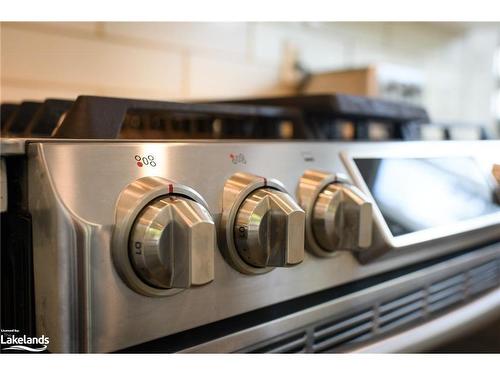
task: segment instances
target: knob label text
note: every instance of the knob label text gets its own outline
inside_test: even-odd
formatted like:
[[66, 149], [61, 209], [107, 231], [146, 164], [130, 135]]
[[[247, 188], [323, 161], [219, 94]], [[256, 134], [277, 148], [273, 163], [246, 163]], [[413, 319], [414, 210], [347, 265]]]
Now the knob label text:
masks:
[[143, 168], [141, 167], [146, 166], [156, 167], [156, 162], [154, 156], [152, 155], [143, 156], [136, 154], [134, 157], [136, 164], [139, 168]]
[[246, 164], [247, 162], [243, 153], [237, 153], [239, 154], [233, 153], [232, 152], [229, 156], [233, 164]]

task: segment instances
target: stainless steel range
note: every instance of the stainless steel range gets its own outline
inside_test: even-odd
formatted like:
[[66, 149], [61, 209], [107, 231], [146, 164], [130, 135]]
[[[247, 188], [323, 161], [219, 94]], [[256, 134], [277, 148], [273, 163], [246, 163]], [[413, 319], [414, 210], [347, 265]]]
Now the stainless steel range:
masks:
[[[13, 301], [11, 315], [28, 314], [26, 327], [50, 338], [49, 352], [236, 352], [404, 351], [421, 349], [499, 312], [500, 303], [500, 212], [498, 184], [491, 172], [500, 162], [500, 141], [442, 142], [351, 142], [299, 140], [252, 141], [232, 140], [179, 141], [114, 139], [91, 139], [89, 125], [73, 126], [84, 139], [62, 138], [76, 115], [82, 113], [80, 98], [51, 138], [2, 138], [2, 161], [6, 175], [8, 206], [1, 221], [13, 224], [25, 217], [25, 229], [15, 233], [2, 226], [2, 255], [16, 274], [16, 261], [24, 264], [26, 288], [19, 292], [15, 274], [11, 276], [10, 301], [2, 290], [2, 303]], [[11, 255], [19, 238], [32, 239], [24, 248], [27, 253], [24, 263]], [[17, 318], [2, 319], [2, 328], [13, 328]], [[14, 296], [24, 291], [33, 311], [21, 299]], [[104, 105], [97, 116], [109, 118]], [[115, 123], [122, 127], [123, 116]], [[93, 113], [89, 106], [83, 113]]]

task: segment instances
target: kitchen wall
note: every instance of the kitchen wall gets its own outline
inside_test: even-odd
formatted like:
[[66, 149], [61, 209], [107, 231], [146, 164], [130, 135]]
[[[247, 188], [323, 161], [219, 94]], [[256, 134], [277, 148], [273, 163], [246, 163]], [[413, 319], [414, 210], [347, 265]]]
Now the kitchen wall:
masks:
[[1, 23], [1, 101], [12, 101], [51, 97], [72, 98], [79, 94], [89, 94], [174, 100], [288, 94], [294, 91], [295, 77], [290, 67], [296, 57], [307, 68], [315, 71], [382, 63], [389, 63], [417, 69], [423, 73], [425, 85], [424, 102], [435, 121], [481, 122], [493, 127], [492, 98], [494, 83], [492, 66], [494, 53], [499, 44], [500, 24], [391, 23], [118, 23]]

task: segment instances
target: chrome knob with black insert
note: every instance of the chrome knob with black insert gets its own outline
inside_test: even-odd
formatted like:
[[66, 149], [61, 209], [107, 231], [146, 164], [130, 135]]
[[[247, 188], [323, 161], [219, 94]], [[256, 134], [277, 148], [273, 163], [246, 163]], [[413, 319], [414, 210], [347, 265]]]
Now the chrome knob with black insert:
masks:
[[113, 234], [113, 259], [118, 272], [131, 288], [140, 293], [150, 296], [164, 296], [173, 294], [192, 286], [205, 285], [214, 279], [214, 257], [216, 245], [216, 228], [202, 197], [192, 189], [159, 177], [143, 177], [128, 185], [121, 194], [117, 202], [115, 230]]
[[249, 274], [255, 274], [267, 272], [276, 267], [289, 267], [301, 263], [304, 257], [304, 245], [305, 213], [277, 181], [245, 173], [237, 173], [225, 183], [223, 198], [223, 208], [221, 224], [221, 248], [225, 257], [231, 265], [241, 272]]
[[345, 177], [308, 169], [301, 178], [298, 190], [299, 202], [305, 210], [307, 215], [306, 234], [307, 249], [320, 256], [328, 256], [339, 250], [360, 251], [371, 246], [372, 240], [372, 205], [361, 191], [350, 183]]

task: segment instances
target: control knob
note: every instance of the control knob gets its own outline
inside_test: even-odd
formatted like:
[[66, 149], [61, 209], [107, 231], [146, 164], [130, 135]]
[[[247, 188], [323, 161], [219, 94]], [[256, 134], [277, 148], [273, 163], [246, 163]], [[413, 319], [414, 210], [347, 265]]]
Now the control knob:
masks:
[[314, 253], [321, 256], [328, 256], [337, 250], [343, 250], [358, 251], [370, 247], [372, 242], [372, 205], [361, 191], [350, 183], [343, 175], [333, 175], [319, 171], [309, 170], [301, 178], [298, 191], [300, 205], [307, 211], [306, 238], [308, 248]]
[[278, 267], [291, 266], [301, 262], [303, 258], [304, 226], [305, 214], [288, 194], [272, 188], [261, 188], [251, 193], [244, 201], [238, 210], [234, 226], [234, 233], [237, 251], [246, 262], [256, 267], [265, 267], [269, 266]]
[[214, 278], [211, 265], [215, 242], [215, 229], [214, 224], [207, 210], [200, 204], [192, 200], [179, 196], [171, 195], [158, 198], [143, 209], [137, 218], [131, 230], [129, 249], [130, 258], [137, 273], [146, 283], [158, 288], [188, 288], [192, 285], [201, 285], [209, 282]]
[[279, 182], [244, 173], [237, 173], [226, 182], [224, 191], [221, 227], [222, 233], [226, 240], [223, 247], [223, 253], [228, 261], [239, 271], [250, 274], [268, 272], [274, 267], [284, 267], [293, 266], [301, 263], [304, 257], [304, 245], [305, 213], [289, 194], [285, 192], [283, 187]]
[[116, 209], [115, 229], [113, 235], [113, 260], [118, 272], [131, 288], [142, 294], [150, 296], [165, 296], [177, 293], [183, 289], [212, 282], [214, 275], [214, 257], [216, 246], [216, 228], [203, 199], [197, 192], [190, 188], [159, 177], [143, 177], [128, 185], [119, 196]]

